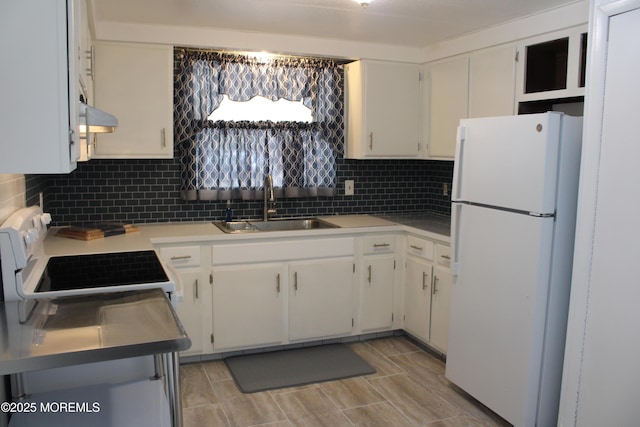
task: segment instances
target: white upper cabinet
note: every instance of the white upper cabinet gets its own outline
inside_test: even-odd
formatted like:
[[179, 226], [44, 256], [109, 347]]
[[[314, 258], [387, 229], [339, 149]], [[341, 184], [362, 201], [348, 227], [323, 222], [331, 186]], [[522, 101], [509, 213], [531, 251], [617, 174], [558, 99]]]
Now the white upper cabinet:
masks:
[[95, 106], [118, 117], [119, 126], [114, 133], [97, 135], [92, 158], [173, 158], [173, 51], [172, 46], [148, 45], [121, 43], [95, 43], [94, 84]]
[[517, 50], [514, 44], [490, 49], [486, 49], [472, 53], [469, 58], [469, 106], [468, 117], [472, 118], [511, 115], [515, 113], [515, 100], [516, 60]]
[[345, 100], [347, 145], [345, 157], [355, 159], [378, 158], [417, 158], [419, 150], [420, 71], [419, 66], [414, 64], [361, 60], [346, 65]]
[[522, 102], [584, 96], [586, 59], [586, 26], [582, 25], [569, 29], [528, 39], [519, 45], [520, 57], [517, 74], [517, 101]]
[[424, 130], [427, 146], [427, 157], [434, 158], [454, 159], [455, 151], [456, 131], [460, 118], [467, 118], [468, 110], [469, 77], [469, 61], [468, 56], [462, 56], [433, 63], [426, 66], [426, 78], [427, 98], [423, 120]]
[[423, 115], [423, 132], [427, 146], [426, 154], [428, 158], [435, 159], [453, 160], [455, 153], [457, 127], [461, 118], [498, 116], [514, 114], [515, 106], [516, 58], [516, 45], [510, 45], [480, 50], [469, 54], [430, 63], [425, 66], [426, 75], [425, 94], [425, 107]]
[[78, 8], [78, 2], [61, 0], [3, 0], [0, 4], [0, 49], [6, 61], [0, 69], [0, 79], [3, 83], [0, 99], [0, 139], [3, 149], [0, 158], [0, 173], [67, 173], [74, 170], [79, 156], [79, 101], [77, 75], [78, 67], [75, 54], [77, 38], [74, 17]]

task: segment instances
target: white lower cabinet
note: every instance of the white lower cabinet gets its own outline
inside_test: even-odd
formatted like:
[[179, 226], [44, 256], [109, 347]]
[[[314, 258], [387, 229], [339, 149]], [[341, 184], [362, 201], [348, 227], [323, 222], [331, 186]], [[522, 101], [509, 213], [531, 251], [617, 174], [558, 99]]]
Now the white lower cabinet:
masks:
[[371, 332], [393, 329], [396, 282], [395, 278], [396, 270], [395, 236], [388, 234], [363, 237], [363, 257], [360, 266], [361, 273], [360, 314], [360, 327], [363, 332]]
[[394, 295], [395, 273], [395, 254], [377, 257], [367, 257], [362, 267], [364, 269], [361, 299], [361, 330], [366, 331], [384, 330], [392, 328], [393, 323]]
[[405, 302], [404, 329], [411, 334], [428, 343], [430, 336], [431, 308], [431, 284], [433, 267], [431, 263], [425, 260], [409, 256], [406, 261], [405, 280]]
[[442, 242], [433, 241], [409, 235], [407, 238], [405, 280], [404, 329], [412, 335], [444, 354], [447, 352], [452, 278], [450, 267], [449, 245]]
[[202, 255], [201, 251], [208, 252], [207, 246], [168, 246], [159, 248], [160, 254], [164, 261], [173, 267], [178, 274], [183, 290], [183, 300], [176, 305], [176, 312], [192, 343], [189, 349], [180, 354], [184, 356], [199, 355], [205, 353], [209, 353], [213, 350], [210, 342], [211, 328], [211, 286], [208, 270], [203, 270], [200, 262], [200, 258], [208, 258]]
[[289, 269], [289, 337], [291, 341], [345, 335], [351, 334], [353, 326], [353, 283], [354, 271], [353, 256], [348, 258], [307, 261], [291, 263]]
[[264, 346], [278, 344], [283, 341], [283, 293], [288, 290], [281, 285], [286, 274], [286, 265], [282, 263], [267, 264], [218, 267], [213, 268], [213, 325], [214, 349], [218, 350], [254, 346]]
[[448, 345], [448, 337], [451, 299], [451, 289], [453, 281], [450, 266], [450, 246], [443, 244], [435, 244], [435, 261], [433, 271], [433, 281], [431, 301], [431, 320], [430, 343], [433, 347], [446, 354]]
[[277, 240], [259, 239], [235, 243], [219, 243], [212, 246], [213, 308], [213, 348], [215, 352], [236, 350], [343, 336], [352, 334], [354, 322], [354, 237], [333, 237], [308, 239], [281, 239]]

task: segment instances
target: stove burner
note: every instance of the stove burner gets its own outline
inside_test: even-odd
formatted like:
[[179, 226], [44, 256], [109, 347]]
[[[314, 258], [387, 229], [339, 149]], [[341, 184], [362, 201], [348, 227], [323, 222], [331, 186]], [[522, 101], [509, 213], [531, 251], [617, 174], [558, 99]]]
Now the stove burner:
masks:
[[142, 251], [51, 257], [35, 292], [45, 292], [106, 287], [150, 283], [161, 283], [169, 280], [155, 252], [150, 250]]

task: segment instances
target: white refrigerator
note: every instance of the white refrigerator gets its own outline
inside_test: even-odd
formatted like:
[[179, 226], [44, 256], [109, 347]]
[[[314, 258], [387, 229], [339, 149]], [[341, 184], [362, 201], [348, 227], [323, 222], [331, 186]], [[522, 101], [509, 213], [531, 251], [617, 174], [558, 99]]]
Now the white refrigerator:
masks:
[[454, 276], [446, 376], [452, 382], [515, 426], [555, 426], [558, 412], [570, 287], [583, 119], [554, 112], [540, 114], [460, 120], [452, 192], [452, 267]]

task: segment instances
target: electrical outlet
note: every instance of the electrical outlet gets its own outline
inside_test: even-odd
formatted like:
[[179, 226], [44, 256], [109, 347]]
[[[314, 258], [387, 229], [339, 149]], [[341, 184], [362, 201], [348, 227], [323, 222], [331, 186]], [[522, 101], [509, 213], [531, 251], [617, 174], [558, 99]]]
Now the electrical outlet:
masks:
[[345, 196], [353, 196], [354, 194], [354, 180], [345, 180]]
[[449, 194], [449, 187], [448, 183], [443, 183], [443, 187], [442, 192], [443, 195], [448, 196]]

